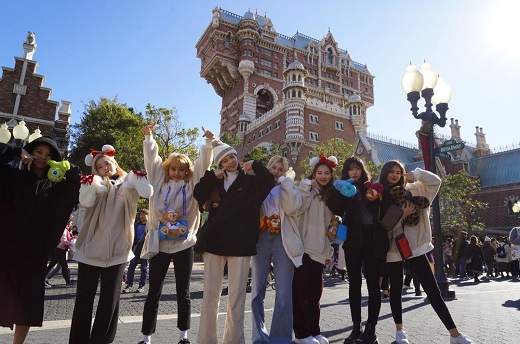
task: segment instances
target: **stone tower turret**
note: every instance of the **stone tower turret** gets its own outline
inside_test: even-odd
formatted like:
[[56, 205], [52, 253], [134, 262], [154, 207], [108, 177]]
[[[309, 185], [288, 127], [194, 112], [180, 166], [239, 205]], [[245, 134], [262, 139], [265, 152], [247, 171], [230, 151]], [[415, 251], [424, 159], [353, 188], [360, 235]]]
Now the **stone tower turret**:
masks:
[[283, 73], [284, 77], [284, 86], [283, 90], [284, 96], [284, 101], [286, 108], [286, 129], [284, 141], [285, 145], [289, 148], [289, 153], [293, 162], [296, 162], [301, 148], [305, 142], [304, 131], [304, 111], [306, 100], [307, 89], [304, 82], [305, 78], [308, 74], [302, 63], [296, 60], [289, 64]]

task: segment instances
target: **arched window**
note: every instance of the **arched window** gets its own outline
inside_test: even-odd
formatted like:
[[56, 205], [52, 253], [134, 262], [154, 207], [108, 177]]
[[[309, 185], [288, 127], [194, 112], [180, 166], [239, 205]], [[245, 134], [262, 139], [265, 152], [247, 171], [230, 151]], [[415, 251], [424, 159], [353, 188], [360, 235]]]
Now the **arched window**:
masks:
[[329, 48], [327, 51], [327, 61], [329, 64], [333, 64], [333, 57], [332, 50]]

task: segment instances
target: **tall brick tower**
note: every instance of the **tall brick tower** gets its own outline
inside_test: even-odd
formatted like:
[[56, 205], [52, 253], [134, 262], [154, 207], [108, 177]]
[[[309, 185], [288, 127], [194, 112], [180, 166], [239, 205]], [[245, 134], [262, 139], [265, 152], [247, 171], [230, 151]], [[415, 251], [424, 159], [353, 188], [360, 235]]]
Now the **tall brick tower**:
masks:
[[42, 135], [53, 137], [62, 153], [67, 153], [69, 140], [69, 126], [71, 111], [69, 101], [62, 100], [61, 105], [56, 101], [48, 99], [52, 93], [52, 89], [43, 86], [45, 77], [36, 73], [38, 63], [32, 59], [37, 46], [34, 33], [29, 32], [26, 40], [23, 44], [24, 54], [23, 58], [15, 57], [15, 68], [2, 67], [2, 76], [0, 80], [0, 123], [7, 122], [9, 128], [13, 128], [23, 119], [31, 133], [39, 127]]
[[318, 144], [335, 138], [354, 143], [358, 131], [367, 132], [366, 110], [374, 104], [373, 77], [365, 65], [352, 60], [349, 53], [339, 48], [330, 30], [321, 41], [298, 33], [290, 37], [277, 33], [270, 19], [248, 11], [242, 16], [215, 7], [210, 23], [196, 44], [197, 56], [201, 61], [201, 76], [207, 80], [222, 99], [222, 106], [220, 110], [220, 131], [239, 137], [241, 142], [237, 149], [240, 158], [255, 147], [275, 142], [281, 144], [283, 153], [298, 170], [299, 162]]

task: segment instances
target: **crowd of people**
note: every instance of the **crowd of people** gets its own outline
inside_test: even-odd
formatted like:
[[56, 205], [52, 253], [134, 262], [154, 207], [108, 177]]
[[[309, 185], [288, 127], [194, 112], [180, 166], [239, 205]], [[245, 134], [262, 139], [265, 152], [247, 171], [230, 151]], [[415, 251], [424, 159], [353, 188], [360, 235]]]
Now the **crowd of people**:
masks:
[[[140, 344], [151, 344], [155, 332], [163, 285], [171, 262], [174, 270], [178, 310], [177, 323], [179, 344], [190, 344], [191, 310], [190, 286], [195, 250], [201, 254], [204, 262], [204, 289], [197, 343], [217, 343], [217, 318], [225, 270], [228, 277], [228, 307], [223, 335], [223, 343], [276, 343], [325, 344], [330, 342], [320, 330], [320, 301], [323, 289], [323, 272], [331, 258], [332, 268], [349, 281], [349, 301], [352, 329], [343, 343], [378, 344], [377, 327], [381, 305], [381, 288], [385, 297], [389, 297], [397, 344], [409, 343], [404, 323], [401, 297], [403, 284], [409, 286], [413, 277], [416, 293], [424, 290], [434, 311], [449, 332], [451, 344], [474, 342], [459, 331], [443, 299], [431, 268], [433, 243], [429, 217], [430, 205], [439, 191], [441, 181], [438, 176], [419, 168], [407, 173], [401, 162], [394, 160], [384, 163], [377, 183], [361, 159], [355, 156], [347, 158], [340, 167], [335, 157], [322, 155], [310, 158], [311, 173], [298, 183], [288, 174], [289, 162], [285, 157], [273, 156], [265, 166], [259, 161], [240, 162], [234, 148], [216, 139], [211, 131], [203, 129], [205, 141], [195, 162], [184, 154], [172, 153], [164, 160], [159, 156], [152, 125], [143, 126], [143, 153], [146, 172], [121, 170], [116, 160], [117, 152], [109, 144], [87, 155], [85, 162], [91, 169], [90, 176], [81, 175], [76, 167], [70, 167], [62, 181], [49, 181], [47, 160], [62, 161], [56, 146], [50, 138], [37, 139], [18, 150], [6, 146], [0, 154], [1, 172], [10, 178], [0, 179], [0, 205], [16, 216], [10, 217], [0, 225], [11, 237], [1, 242], [20, 243], [20, 232], [3, 228], [25, 228], [33, 218], [38, 222], [37, 240], [31, 240], [29, 256], [15, 245], [2, 245], [8, 260], [0, 270], [0, 325], [14, 328], [14, 344], [23, 343], [31, 326], [42, 326], [45, 289], [52, 269], [59, 263], [66, 285], [77, 287], [69, 340], [71, 344], [111, 344], [116, 336], [120, 294], [133, 291], [134, 273], [139, 264], [141, 271], [137, 292], [144, 292], [147, 280], [149, 284], [143, 311]], [[477, 281], [484, 272], [488, 278], [519, 275], [518, 260], [510, 259], [515, 249], [504, 238], [467, 239], [464, 232], [457, 240], [444, 240], [445, 268], [449, 275]], [[268, 278], [273, 268], [276, 281], [276, 298], [270, 328], [266, 326], [264, 302]], [[244, 318], [248, 277], [251, 281], [252, 338], [244, 338]], [[362, 320], [362, 276], [368, 289], [368, 319]], [[73, 227], [69, 215], [78, 204], [83, 211], [79, 231]], [[71, 279], [67, 263], [67, 250], [78, 264], [77, 282]], [[20, 157], [25, 168], [6, 164], [16, 156]], [[136, 209], [140, 198], [148, 198], [148, 209]], [[94, 301], [99, 286], [99, 300], [92, 325]], [[340, 226], [348, 228], [346, 238], [341, 236]], [[207, 219], [201, 227], [201, 214], [208, 211]], [[27, 212], [37, 215], [29, 220]], [[336, 172], [342, 176], [334, 181]]]

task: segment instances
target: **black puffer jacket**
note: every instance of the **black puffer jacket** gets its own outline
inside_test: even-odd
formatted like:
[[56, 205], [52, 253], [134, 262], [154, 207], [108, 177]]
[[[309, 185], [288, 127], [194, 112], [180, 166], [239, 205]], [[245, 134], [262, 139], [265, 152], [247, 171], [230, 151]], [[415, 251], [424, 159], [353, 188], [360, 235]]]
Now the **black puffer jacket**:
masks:
[[216, 186], [222, 200], [219, 206], [210, 212], [208, 220], [211, 224], [208, 231], [205, 244], [205, 250], [210, 253], [222, 256], [249, 256], [256, 255], [256, 244], [258, 239], [260, 223], [260, 217], [259, 210], [264, 200], [274, 186], [274, 179], [270, 172], [259, 162], [255, 160], [253, 164], [254, 176], [245, 174], [240, 170], [236, 179], [226, 192], [224, 188], [224, 181], [217, 179], [213, 171], [207, 171], [195, 187], [193, 195], [201, 206], [211, 198], [212, 192]]

